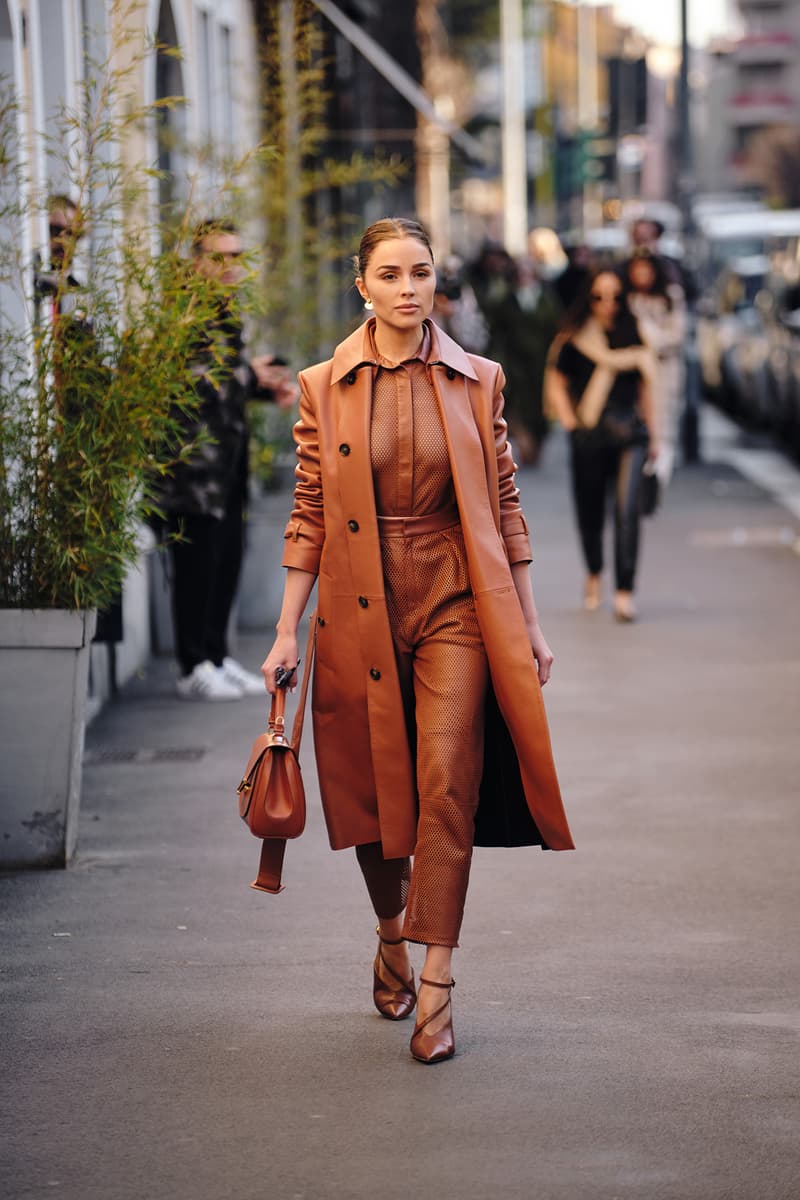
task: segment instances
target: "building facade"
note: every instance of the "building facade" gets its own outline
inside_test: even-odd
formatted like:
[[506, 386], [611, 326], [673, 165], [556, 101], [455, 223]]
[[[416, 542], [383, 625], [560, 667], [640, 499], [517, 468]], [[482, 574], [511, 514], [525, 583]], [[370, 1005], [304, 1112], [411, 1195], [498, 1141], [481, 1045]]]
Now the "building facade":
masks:
[[697, 132], [698, 153], [697, 174], [699, 189], [710, 192], [759, 187], [758, 172], [753, 170], [753, 152], [760, 138], [767, 130], [800, 128], [800, 4], [795, 0], [738, 0], [741, 36], [731, 42], [720, 42], [710, 47], [705, 56], [703, 73], [707, 82], [704, 109]]

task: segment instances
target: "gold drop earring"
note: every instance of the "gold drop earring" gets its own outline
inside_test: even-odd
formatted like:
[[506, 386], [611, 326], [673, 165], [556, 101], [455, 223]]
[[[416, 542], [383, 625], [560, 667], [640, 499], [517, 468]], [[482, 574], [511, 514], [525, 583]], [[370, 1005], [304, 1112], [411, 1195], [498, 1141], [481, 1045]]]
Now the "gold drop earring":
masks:
[[364, 299], [364, 309], [369, 312], [373, 312], [373, 301], [369, 298]]

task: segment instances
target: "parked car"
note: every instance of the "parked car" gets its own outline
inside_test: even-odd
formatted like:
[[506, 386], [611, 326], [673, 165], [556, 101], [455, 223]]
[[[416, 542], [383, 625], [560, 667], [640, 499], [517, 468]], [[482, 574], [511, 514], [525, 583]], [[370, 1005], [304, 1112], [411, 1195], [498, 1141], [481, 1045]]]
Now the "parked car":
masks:
[[770, 345], [767, 368], [771, 399], [771, 418], [770, 427], [783, 447], [796, 458], [800, 460], [800, 310], [794, 310], [778, 314], [771, 324], [769, 341]]
[[698, 348], [704, 392], [744, 428], [771, 434], [782, 447], [796, 457], [800, 457], [800, 288], [797, 284], [800, 240], [795, 238], [795, 249], [787, 251], [788, 242], [772, 259], [760, 253], [732, 259], [718, 277], [715, 289], [707, 289], [699, 306], [698, 327]]
[[762, 370], [767, 354], [761, 314], [755, 304], [756, 296], [763, 290], [769, 270], [769, 260], [762, 254], [749, 254], [740, 258], [732, 257], [717, 274], [713, 287], [706, 287], [697, 306], [697, 337], [703, 387], [707, 394], [735, 418], [748, 421], [753, 392], [757, 395], [756, 408], [761, 409], [766, 380]]

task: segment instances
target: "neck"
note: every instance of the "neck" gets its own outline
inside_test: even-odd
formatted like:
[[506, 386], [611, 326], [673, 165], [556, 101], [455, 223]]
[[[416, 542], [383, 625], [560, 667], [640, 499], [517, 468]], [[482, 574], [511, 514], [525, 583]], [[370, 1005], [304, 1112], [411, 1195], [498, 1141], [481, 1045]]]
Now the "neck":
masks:
[[399, 329], [389, 326], [377, 319], [374, 336], [376, 347], [381, 356], [394, 363], [398, 363], [413, 356], [420, 346], [423, 335], [423, 327], [421, 323], [407, 330]]
[[611, 331], [610, 327], [606, 326], [604, 322], [594, 316], [590, 316], [584, 327], [585, 330], [595, 335], [600, 334], [606, 339]]

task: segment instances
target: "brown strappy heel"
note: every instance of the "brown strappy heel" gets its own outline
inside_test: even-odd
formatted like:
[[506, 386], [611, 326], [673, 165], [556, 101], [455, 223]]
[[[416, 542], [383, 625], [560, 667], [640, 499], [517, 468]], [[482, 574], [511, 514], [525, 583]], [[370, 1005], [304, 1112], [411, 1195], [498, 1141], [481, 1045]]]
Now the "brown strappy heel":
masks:
[[446, 1024], [434, 1033], [425, 1032], [427, 1025], [441, 1014], [451, 1002], [451, 991], [455, 986], [455, 981], [451, 979], [450, 984], [420, 978], [420, 984], [448, 990], [448, 997], [441, 1006], [416, 1026], [410, 1042], [411, 1055], [417, 1060], [427, 1064], [443, 1061], [452, 1057], [455, 1053], [455, 1045], [452, 1021], [452, 1015]]
[[[390, 940], [382, 938], [379, 925], [375, 929], [379, 937], [378, 951], [374, 964], [373, 996], [375, 1005], [381, 1015], [390, 1020], [401, 1020], [407, 1017], [414, 1009], [417, 999], [413, 970], [409, 981], [403, 980], [392, 968], [383, 956], [382, 945], [400, 945], [405, 939]], [[381, 965], [388, 974], [395, 980], [399, 987], [394, 989], [387, 985], [378, 973]]]

